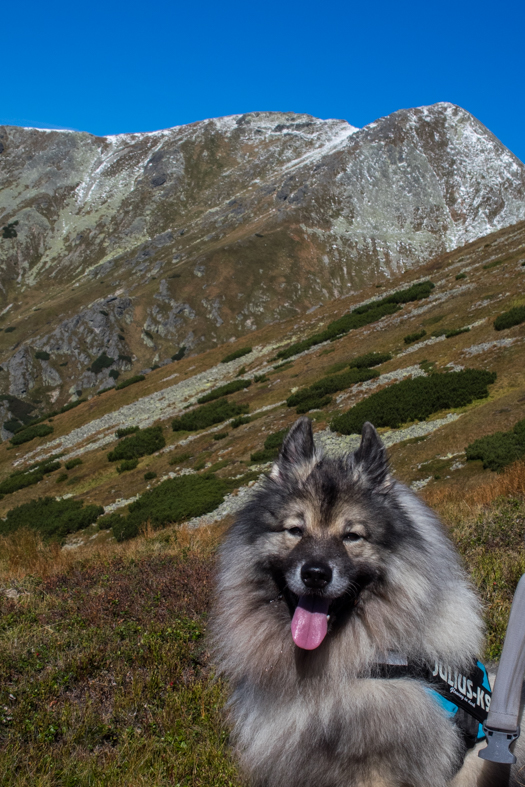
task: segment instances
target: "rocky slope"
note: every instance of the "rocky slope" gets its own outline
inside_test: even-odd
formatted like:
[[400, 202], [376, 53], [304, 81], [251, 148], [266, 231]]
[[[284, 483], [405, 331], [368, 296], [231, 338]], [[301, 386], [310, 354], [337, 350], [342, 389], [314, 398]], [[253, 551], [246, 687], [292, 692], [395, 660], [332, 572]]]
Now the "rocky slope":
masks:
[[[299, 315], [338, 296], [354, 294], [369, 283], [380, 283], [425, 261], [525, 218], [525, 167], [478, 121], [459, 107], [442, 104], [397, 112], [360, 130], [338, 120], [322, 121], [303, 114], [257, 113], [206, 121], [154, 133], [98, 138], [83, 133], [0, 127], [0, 363], [0, 391], [42, 407], [114, 384], [116, 373], [166, 363], [183, 345], [190, 354], [242, 336], [267, 324]], [[90, 371], [93, 361], [104, 353], [113, 363]]]

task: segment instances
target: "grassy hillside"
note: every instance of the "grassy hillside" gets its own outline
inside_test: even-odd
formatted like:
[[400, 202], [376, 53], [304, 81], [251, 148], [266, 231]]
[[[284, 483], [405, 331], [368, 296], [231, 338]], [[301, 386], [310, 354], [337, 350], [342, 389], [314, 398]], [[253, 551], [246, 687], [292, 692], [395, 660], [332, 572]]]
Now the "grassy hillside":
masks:
[[[487, 388], [455, 407], [450, 400], [415, 420], [381, 428], [395, 475], [410, 485], [441, 513], [484, 600], [488, 629], [486, 657], [498, 658], [514, 587], [525, 566], [525, 459], [493, 470], [483, 468], [483, 459], [467, 460], [466, 450], [474, 441], [497, 432], [508, 434], [525, 416], [525, 321], [497, 330], [494, 323], [500, 315], [525, 306], [525, 226], [518, 225], [427, 263], [416, 275], [408, 273], [302, 316], [249, 334], [251, 351], [223, 364], [225, 357], [248, 345], [247, 338], [153, 371], [134, 385], [102, 394], [42, 421], [52, 432], [0, 445], [0, 522], [0, 783], [8, 785], [236, 785], [240, 783], [228, 753], [226, 729], [222, 722], [223, 686], [214, 680], [204, 640], [216, 546], [234, 511], [269, 464], [281, 434], [297, 419], [295, 393], [308, 389], [315, 435], [329, 453], [355, 447], [359, 438], [330, 430], [333, 420], [380, 391], [413, 379], [431, 380], [466, 369], [490, 372]], [[399, 309], [290, 356], [285, 350], [323, 332], [336, 320], [422, 281], [431, 281], [435, 286], [422, 300], [398, 303]], [[68, 534], [43, 532], [39, 518], [17, 509], [39, 499], [59, 497], [85, 506], [61, 506], [71, 512]], [[192, 509], [192, 485], [214, 488], [207, 508]], [[111, 522], [134, 521], [133, 538], [117, 543]], [[179, 523], [174, 525], [172, 491], [184, 487], [186, 496]], [[79, 531], [77, 517], [103, 506], [105, 515]], [[347, 374], [366, 357], [375, 374]], [[199, 430], [201, 407], [218, 419]], [[206, 397], [226, 385], [227, 399]], [[114, 454], [133, 465], [129, 470], [107, 456]], [[136, 511], [147, 512], [139, 523]]]

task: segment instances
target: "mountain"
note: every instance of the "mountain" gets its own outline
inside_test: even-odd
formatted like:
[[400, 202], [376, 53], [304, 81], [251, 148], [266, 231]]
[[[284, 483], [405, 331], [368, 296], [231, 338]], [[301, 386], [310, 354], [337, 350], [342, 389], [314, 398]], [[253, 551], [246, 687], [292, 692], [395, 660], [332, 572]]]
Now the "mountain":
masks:
[[[340, 120], [323, 120], [291, 113], [255, 113], [205, 121], [163, 131], [101, 138], [84, 133], [0, 127], [0, 328], [0, 391], [41, 409], [113, 385], [118, 372], [139, 371], [169, 362], [174, 354], [194, 354], [287, 318], [297, 317], [337, 297], [354, 295], [369, 284], [382, 283], [431, 259], [525, 218], [525, 167], [484, 126], [461, 108], [446, 103], [396, 112], [359, 130]], [[14, 415], [4, 398], [7, 418]]]

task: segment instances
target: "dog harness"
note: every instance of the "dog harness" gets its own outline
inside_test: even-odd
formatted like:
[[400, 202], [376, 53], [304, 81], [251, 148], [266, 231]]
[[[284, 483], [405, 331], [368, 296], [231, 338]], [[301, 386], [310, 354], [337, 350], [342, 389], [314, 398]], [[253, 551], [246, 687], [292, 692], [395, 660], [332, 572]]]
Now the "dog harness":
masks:
[[482, 726], [487, 717], [491, 699], [491, 690], [485, 665], [478, 661], [470, 673], [463, 674], [441, 662], [436, 662], [433, 667], [417, 664], [411, 664], [400, 654], [390, 653], [384, 662], [376, 664], [372, 677], [383, 678], [409, 678], [423, 680], [429, 684], [427, 691], [457, 726], [463, 738], [466, 748], [470, 749], [486, 737]]

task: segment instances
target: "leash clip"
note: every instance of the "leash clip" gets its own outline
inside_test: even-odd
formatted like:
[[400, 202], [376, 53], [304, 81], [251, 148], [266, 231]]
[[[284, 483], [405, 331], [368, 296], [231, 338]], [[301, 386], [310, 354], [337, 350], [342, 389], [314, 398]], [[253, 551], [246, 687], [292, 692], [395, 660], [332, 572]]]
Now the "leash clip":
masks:
[[515, 755], [510, 751], [509, 746], [520, 736], [520, 729], [519, 724], [515, 731], [507, 731], [495, 729], [490, 727], [484, 722], [483, 727], [486, 736], [487, 746], [483, 750], [479, 751], [478, 756], [483, 759], [498, 763], [513, 764], [517, 761]]

